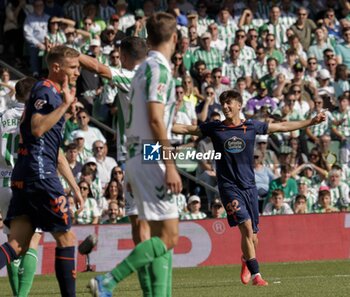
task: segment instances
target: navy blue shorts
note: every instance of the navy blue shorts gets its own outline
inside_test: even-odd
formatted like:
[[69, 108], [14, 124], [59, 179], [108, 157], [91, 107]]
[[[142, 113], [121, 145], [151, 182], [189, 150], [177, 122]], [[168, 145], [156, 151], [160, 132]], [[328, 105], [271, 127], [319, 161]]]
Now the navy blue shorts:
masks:
[[[223, 186], [219, 186], [219, 190], [222, 201], [227, 213], [227, 218], [228, 222], [231, 227], [239, 225], [248, 220], [251, 220], [252, 224], [253, 232], [256, 233], [259, 231], [258, 225], [259, 223], [259, 214], [258, 199], [258, 195], [256, 187], [249, 189], [239, 189], [231, 185], [227, 184]], [[232, 211], [232, 205], [237, 205], [241, 209], [236, 212]]]
[[23, 183], [21, 182], [12, 182], [11, 186], [13, 194], [10, 204], [5, 224], [9, 226], [11, 220], [19, 216], [25, 215], [29, 216], [33, 226], [33, 229], [40, 228], [46, 232], [63, 232], [68, 231], [71, 227], [71, 219], [68, 212], [69, 206], [62, 186], [58, 177]]

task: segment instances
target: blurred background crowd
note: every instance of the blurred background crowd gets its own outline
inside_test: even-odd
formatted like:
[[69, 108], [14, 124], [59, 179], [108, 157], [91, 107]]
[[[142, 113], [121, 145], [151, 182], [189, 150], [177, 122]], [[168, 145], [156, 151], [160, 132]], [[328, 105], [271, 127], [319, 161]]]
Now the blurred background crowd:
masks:
[[[171, 60], [176, 89], [176, 112], [174, 122], [185, 124], [194, 124], [223, 119], [218, 97], [226, 89], [236, 89], [243, 97], [242, 119], [256, 119], [268, 122], [301, 120], [312, 117], [323, 109], [327, 109], [327, 121], [317, 126], [294, 132], [257, 136], [254, 157], [254, 167], [259, 197], [259, 208], [262, 215], [349, 211], [350, 157], [350, 86], [349, 82], [350, 58], [350, 2], [345, 0], [266, 1], [248, 0], [207, 1], [199, 0], [92, 1], [26, 0], [2, 0], [0, 4], [0, 56], [11, 68], [2, 67], [0, 74], [0, 112], [6, 110], [15, 100], [15, 79], [12, 72], [12, 67], [27, 75], [40, 78], [46, 75], [45, 53], [54, 45], [64, 44], [91, 56], [111, 67], [121, 68], [119, 44], [126, 35], [147, 38], [146, 20], [155, 11], [166, 11], [176, 16], [178, 27], [178, 46]], [[64, 134], [64, 151], [86, 201], [84, 210], [78, 215], [74, 210], [74, 198], [70, 197], [73, 218], [77, 224], [118, 223], [127, 221], [125, 214], [124, 156], [117, 153], [115, 137], [118, 105], [118, 90], [112, 81], [106, 80], [83, 68], [77, 83], [78, 109], [72, 114], [68, 114]], [[216, 191], [215, 160], [204, 160], [188, 164], [177, 164], [180, 168], [211, 187], [200, 186], [195, 182], [186, 180], [183, 193], [175, 197], [182, 220], [225, 217], [226, 213]], [[214, 149], [210, 139], [173, 135], [171, 144], [204, 153]], [[115, 133], [109, 133], [100, 125], [92, 125], [92, 119], [114, 129]], [[70, 188], [62, 181], [69, 196]]]

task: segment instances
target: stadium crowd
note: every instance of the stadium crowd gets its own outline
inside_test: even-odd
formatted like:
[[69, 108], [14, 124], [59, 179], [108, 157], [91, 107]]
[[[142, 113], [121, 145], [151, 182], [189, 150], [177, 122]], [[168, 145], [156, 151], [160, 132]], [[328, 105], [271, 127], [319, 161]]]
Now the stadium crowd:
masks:
[[[14, 0], [1, 2], [5, 9], [0, 9], [1, 29], [0, 46], [4, 56], [17, 68], [38, 79], [46, 74], [45, 54], [55, 45], [64, 44], [97, 59], [100, 63], [122, 69], [119, 50], [120, 41], [127, 36], [148, 37], [144, 21], [155, 11], [167, 11], [176, 16], [178, 31], [178, 47], [171, 60], [176, 90], [175, 122], [188, 125], [223, 119], [219, 97], [224, 90], [235, 89], [243, 96], [242, 119], [256, 119], [268, 122], [292, 121], [311, 118], [323, 109], [327, 109], [327, 121], [301, 131], [257, 136], [254, 154], [254, 168], [259, 196], [259, 211], [263, 215], [349, 211], [350, 161], [350, 83], [350, 2], [345, 0], [265, 1], [250, 0], [214, 1], [193, 0], [95, 1]], [[90, 124], [91, 116], [116, 130], [117, 126], [120, 92], [115, 81], [109, 81], [83, 68], [77, 83], [77, 109], [66, 115], [63, 149], [85, 200], [84, 210], [77, 215], [69, 186], [62, 181], [71, 205], [71, 214], [76, 224], [118, 223], [125, 222], [124, 172], [125, 149], [119, 142], [115, 153], [115, 139]], [[226, 216], [224, 208], [216, 193], [208, 189], [193, 187], [175, 196], [181, 220], [202, 219], [208, 216], [217, 218]], [[12, 105], [15, 97], [15, 81], [11, 80], [9, 69], [3, 68], [0, 74], [0, 113]], [[178, 147], [185, 146], [203, 153], [214, 150], [210, 138], [199, 139], [195, 137], [173, 135], [172, 144]], [[216, 187], [215, 160], [200, 160], [191, 173], [212, 187]], [[209, 204], [201, 206], [201, 200]]]

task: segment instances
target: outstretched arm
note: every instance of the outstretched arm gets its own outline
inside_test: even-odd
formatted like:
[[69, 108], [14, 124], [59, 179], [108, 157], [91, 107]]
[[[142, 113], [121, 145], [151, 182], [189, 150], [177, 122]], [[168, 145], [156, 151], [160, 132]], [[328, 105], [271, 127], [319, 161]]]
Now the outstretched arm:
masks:
[[184, 134], [195, 135], [201, 137], [202, 135], [200, 128], [196, 125], [189, 125], [179, 124], [175, 123], [172, 128], [172, 133], [177, 134]]
[[81, 66], [89, 70], [90, 71], [94, 72], [101, 76], [110, 80], [111, 78], [112, 80], [112, 74], [109, 68], [105, 65], [101, 63], [96, 59], [92, 57], [88, 56], [84, 54], [80, 54], [79, 59]]
[[268, 133], [283, 132], [289, 132], [300, 129], [310, 126], [318, 124], [326, 120], [326, 116], [325, 111], [319, 112], [316, 116], [311, 119], [304, 120], [300, 121], [291, 121], [276, 123], [270, 123], [268, 127]]

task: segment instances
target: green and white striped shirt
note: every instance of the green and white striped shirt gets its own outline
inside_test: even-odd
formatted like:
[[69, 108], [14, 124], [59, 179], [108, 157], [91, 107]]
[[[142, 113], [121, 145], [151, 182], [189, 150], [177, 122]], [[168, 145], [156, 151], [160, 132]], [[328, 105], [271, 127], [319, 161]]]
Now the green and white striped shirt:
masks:
[[281, 14], [279, 19], [280, 23], [285, 25], [288, 28], [292, 26], [295, 23], [297, 19], [295, 14], [291, 12], [287, 12], [281, 11]]
[[[315, 204], [317, 201], [317, 195], [314, 190], [315, 189], [308, 189], [308, 191], [306, 195], [305, 194], [306, 198], [307, 213], [309, 213], [313, 212], [313, 208]], [[292, 203], [291, 207], [294, 209], [295, 204], [295, 200], [297, 195], [292, 199], [291, 203]]]
[[281, 48], [283, 43], [287, 42], [288, 40], [286, 35], [286, 31], [288, 28], [288, 26], [284, 24], [279, 21], [276, 25], [275, 25], [270, 22], [267, 23], [269, 33], [274, 34], [275, 38], [276, 47], [279, 48]]
[[51, 43], [55, 45], [65, 44], [67, 40], [65, 35], [64, 32], [60, 31], [59, 30], [56, 34], [48, 33], [46, 37], [50, 43]]
[[340, 182], [339, 186], [334, 187], [330, 187], [331, 198], [331, 202], [332, 206], [337, 206], [340, 199], [344, 201], [345, 203], [349, 204], [349, 187], [346, 183], [342, 182]]
[[94, 218], [99, 217], [100, 212], [99, 211], [98, 209], [96, 200], [92, 198], [87, 198], [85, 201], [83, 210], [78, 214], [76, 211], [75, 216], [75, 217], [77, 224], [92, 224]]
[[133, 78], [138, 67], [138, 64], [134, 70], [130, 71], [124, 68], [109, 67], [112, 74], [112, 80], [113, 84], [117, 87], [118, 91], [118, 96], [116, 101], [118, 109], [117, 116], [117, 152], [117, 161], [125, 160], [126, 152], [126, 143], [125, 126], [126, 122], [129, 117], [130, 107], [130, 96], [131, 82]]
[[240, 51], [239, 59], [243, 61], [248, 64], [253, 60], [257, 57], [256, 56], [254, 49], [252, 47], [248, 46], [245, 45]]
[[251, 70], [250, 70], [252, 77], [253, 80], [259, 80], [264, 76], [268, 74], [267, 63], [267, 57], [265, 57], [264, 60], [264, 62], [262, 63], [256, 60], [251, 61], [250, 66]]
[[20, 103], [16, 103], [13, 108], [7, 110], [2, 114], [0, 116], [0, 131], [1, 135], [0, 154], [0, 187], [10, 187], [10, 181], [13, 167], [17, 158], [17, 153], [20, 137], [19, 133], [20, 133], [19, 129], [20, 119], [23, 113], [24, 109], [24, 104]]
[[93, 155], [92, 151], [87, 149], [84, 147], [82, 151], [83, 152], [78, 152], [77, 161], [83, 164], [84, 164], [86, 159], [88, 159], [88, 158], [93, 156]]
[[241, 77], [244, 77], [251, 76], [250, 69], [247, 63], [243, 60], [238, 60], [236, 65], [229, 61], [224, 62], [222, 68], [222, 74], [230, 79], [230, 85], [233, 89], [235, 87], [237, 79]]
[[350, 137], [350, 108], [348, 108], [348, 110], [344, 112], [341, 112], [338, 110], [333, 111], [332, 114], [335, 121], [340, 121], [344, 120], [341, 124], [337, 125], [333, 125], [337, 130], [338, 131], [345, 137]]
[[200, 212], [196, 214], [188, 212], [189, 213], [183, 213], [180, 218], [180, 220], [197, 220], [204, 219], [208, 216], [203, 212]]
[[179, 215], [180, 217], [184, 212], [184, 211], [186, 208], [187, 204], [185, 195], [181, 194], [172, 194], [172, 199], [174, 199], [176, 203]]
[[222, 25], [218, 25], [219, 37], [219, 39], [223, 40], [225, 42], [226, 46], [226, 48], [229, 48], [232, 43], [234, 43], [235, 37], [235, 33], [238, 28], [236, 24], [233, 22], [229, 22], [226, 26]]
[[[327, 134], [329, 135], [331, 131], [331, 124], [333, 120], [333, 115], [329, 111], [325, 111], [327, 116], [325, 121], [320, 123], [321, 124], [310, 126], [309, 128], [312, 134], [315, 136], [319, 137], [325, 134]], [[311, 119], [317, 115], [318, 114], [317, 111], [313, 110], [314, 111], [310, 111], [307, 116], [307, 119]]]
[[198, 16], [198, 27], [197, 31], [200, 32], [206, 32], [208, 30], [208, 26], [212, 23], [215, 22], [215, 21], [207, 16], [206, 17], [202, 17]]
[[207, 69], [211, 70], [215, 68], [223, 66], [222, 65], [222, 56], [219, 50], [215, 48], [211, 48], [210, 51], [207, 51], [199, 48], [194, 52], [194, 56], [196, 61], [201, 60], [203, 60], [206, 64]]
[[175, 81], [172, 76], [172, 73], [169, 61], [158, 51], [150, 51], [147, 58], [139, 67], [136, 72], [131, 84], [130, 107], [129, 117], [126, 121], [126, 132], [128, 144], [128, 148], [129, 158], [142, 153], [142, 140], [146, 139], [150, 140], [154, 139], [149, 123], [147, 108], [148, 102], [158, 102], [164, 106], [164, 114], [163, 119], [167, 132], [167, 138], [171, 140], [171, 133], [175, 108]]

